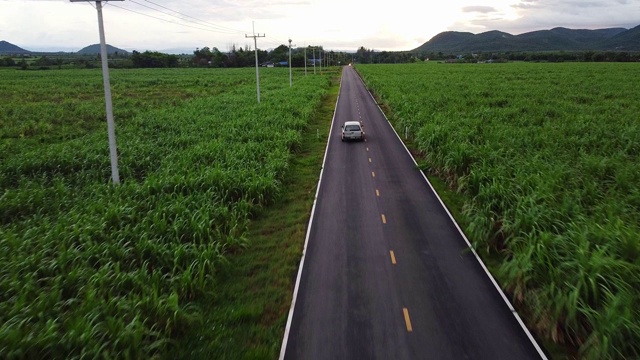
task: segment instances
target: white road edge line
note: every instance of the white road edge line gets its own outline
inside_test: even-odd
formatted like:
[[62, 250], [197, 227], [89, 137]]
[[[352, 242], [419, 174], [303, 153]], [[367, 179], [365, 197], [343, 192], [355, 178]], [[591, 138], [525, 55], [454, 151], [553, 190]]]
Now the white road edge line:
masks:
[[[473, 247], [438, 194], [422, 170], [420, 170], [422, 176], [431, 189], [442, 206], [466, 243], [468, 247], [474, 255], [477, 260], [510, 310], [543, 360], [549, 360], [548, 359], [544, 352], [530, 332], [509, 300], [506, 296]], [[387, 122], [398, 138], [413, 161], [417, 168], [419, 168], [417, 162], [400, 137], [382, 109], [371, 92], [367, 88], [367, 91], [378, 107], [380, 112], [385, 118]], [[356, 70], [356, 73], [365, 87], [366, 89], [366, 85]]]
[[305, 259], [306, 252], [313, 220], [319, 192], [323, 175], [325, 165], [334, 124], [335, 116], [340, 98], [340, 94], [342, 82], [342, 75], [341, 77], [340, 86], [334, 109], [330, 130], [320, 173], [316, 191], [308, 225], [300, 263], [298, 271], [290, 308], [284, 334], [283, 340], [279, 357], [279, 360], [283, 360], [285, 355], [295, 307], [302, 273]]

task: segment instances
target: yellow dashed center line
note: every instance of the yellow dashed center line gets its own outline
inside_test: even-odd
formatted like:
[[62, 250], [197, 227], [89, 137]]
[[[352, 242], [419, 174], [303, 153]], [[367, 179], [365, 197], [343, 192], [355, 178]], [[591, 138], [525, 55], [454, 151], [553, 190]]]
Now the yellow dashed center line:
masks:
[[367, 146], [366, 151], [369, 151], [369, 148]]
[[386, 224], [386, 218], [384, 214], [381, 215], [381, 216], [383, 224]]
[[392, 264], [396, 265], [394, 264], [396, 264], [396, 260], [395, 256], [394, 251], [391, 250], [390, 253], [391, 260]]
[[409, 315], [408, 310], [407, 308], [403, 308], [403, 310], [406, 326], [408, 332], [412, 332], [412, 327]]
[[376, 189], [376, 196], [379, 197], [380, 195], [380, 193], [378, 189]]
[[375, 172], [372, 172], [372, 177], [375, 177]]
[[370, 159], [369, 157], [369, 163], [373, 162], [372, 161], [371, 157]]

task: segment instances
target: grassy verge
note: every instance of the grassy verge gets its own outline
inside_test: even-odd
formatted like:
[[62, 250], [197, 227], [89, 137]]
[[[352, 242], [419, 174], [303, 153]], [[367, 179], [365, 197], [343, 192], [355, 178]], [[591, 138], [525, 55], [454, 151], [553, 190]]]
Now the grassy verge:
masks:
[[172, 354], [171, 358], [206, 359], [275, 359], [279, 353], [292, 295], [292, 288], [298, 268], [310, 213], [314, 198], [336, 100], [338, 95], [340, 71], [331, 80], [331, 88], [304, 133], [301, 147], [292, 161], [282, 192], [282, 198], [273, 205], [262, 210], [250, 224], [248, 237], [250, 244], [247, 248], [229, 256], [229, 263], [217, 275], [214, 285], [217, 289], [215, 295], [199, 303], [203, 317], [200, 325], [187, 330], [186, 343], [178, 345], [178, 354]]

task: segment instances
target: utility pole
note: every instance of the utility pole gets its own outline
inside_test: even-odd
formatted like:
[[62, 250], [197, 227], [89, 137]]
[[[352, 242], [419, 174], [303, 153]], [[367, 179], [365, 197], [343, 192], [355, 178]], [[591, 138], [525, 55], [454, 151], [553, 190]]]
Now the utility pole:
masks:
[[255, 34], [255, 27], [253, 23], [253, 35], [251, 36], [245, 34], [245, 38], [253, 37], [254, 41], [255, 55], [256, 77], [257, 87], [257, 102], [260, 103], [260, 92], [259, 73], [258, 61], [257, 44], [257, 38], [259, 37], [263, 37], [267, 36], [264, 34], [260, 35], [261, 34]]
[[315, 51], [316, 47], [313, 47], [312, 49], [313, 61], [314, 75], [316, 75], [316, 64]]
[[[115, 125], [113, 115], [113, 110], [111, 94], [108, 64], [108, 60], [102, 12], [102, 2], [108, 0], [95, 0], [98, 17], [99, 32], [101, 51], [101, 58], [104, 88], [106, 108], [108, 135], [110, 151], [110, 156], [112, 175], [112, 182], [116, 185], [120, 184], [115, 129]], [[82, 2], [95, 1], [93, 0], [70, 0], [70, 2]], [[113, 1], [124, 1], [122, 0], [110, 0]]]
[[[292, 40], [290, 39], [288, 40], [289, 44], [289, 59], [290, 77], [290, 88], [292, 85], [292, 72], [291, 55], [291, 44]], [[294, 46], [296, 46], [295, 44]]]
[[307, 61], [308, 63], [307, 54], [307, 46], [305, 46], [304, 54], [305, 62], [304, 60], [305, 72], [305, 77], [307, 74]]

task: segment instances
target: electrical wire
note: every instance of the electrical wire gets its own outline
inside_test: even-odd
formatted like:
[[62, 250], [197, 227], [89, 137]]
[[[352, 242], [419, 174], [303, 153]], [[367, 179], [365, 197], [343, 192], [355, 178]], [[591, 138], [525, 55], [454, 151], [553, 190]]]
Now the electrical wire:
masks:
[[[135, 0], [129, 0], [127, 1], [143, 7], [177, 19], [179, 21], [167, 19], [134, 10], [117, 5], [110, 1], [108, 5], [133, 13], [161, 21], [177, 25], [204, 31], [228, 34], [247, 34], [248, 32], [234, 29], [207, 22], [186, 14], [174, 10], [149, 0], [142, 0], [167, 11], [160, 10]], [[286, 45], [289, 41], [284, 41], [272, 37], [266, 38], [265, 36], [264, 42], [271, 45], [275, 48], [282, 45]], [[185, 22], [193, 24], [194, 25], [186, 24]], [[172, 14], [173, 13], [178, 14], [179, 16]]]
[[[143, 16], [178, 25], [211, 32], [230, 34], [238, 34], [247, 33], [242, 31], [207, 22], [171, 9], [148, 0], [143, 0], [149, 3], [174, 13], [182, 16], [182, 17], [157, 9], [134, 0], [129, 0], [129, 2], [177, 19], [181, 21], [179, 22], [162, 18], [120, 6], [116, 5], [112, 2], [108, 3], [108, 5]], [[197, 26], [186, 24], [184, 22], [195, 24]], [[185, 19], [184, 17], [196, 20], [196, 21]]]
[[144, 16], [158, 20], [178, 25], [196, 29], [205, 31], [214, 32], [221, 32], [215, 30], [204, 28], [194, 26], [181, 23], [174, 21], [161, 18], [151, 15], [119, 6], [112, 3], [109, 5], [117, 8]]
[[[164, 9], [180, 15], [184, 17], [192, 19], [205, 24], [212, 27], [231, 32], [242, 33], [247, 33], [247, 31], [243, 31], [226, 27], [224, 26], [219, 25], [210, 23], [196, 18], [192, 16], [170, 9], [162, 5], [154, 3], [153, 1], [148, 0], [144, 0], [144, 1]], [[135, 1], [131, 0], [129, 1], [133, 2]]]
[[[161, 13], [178, 19], [179, 20], [184, 21], [195, 24], [199, 26], [210, 26], [207, 24], [201, 24], [194, 21], [187, 20], [176, 16], [172, 14], [165, 12], [135, 1], [133, 0], [129, 0], [129, 2], [133, 3], [138, 5]], [[224, 30], [217, 28], [213, 28], [215, 29], [209, 29], [209, 31], [213, 31], [223, 33], [235, 33], [235, 31]]]

